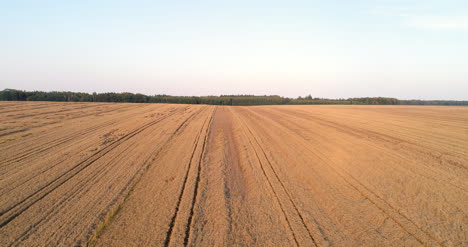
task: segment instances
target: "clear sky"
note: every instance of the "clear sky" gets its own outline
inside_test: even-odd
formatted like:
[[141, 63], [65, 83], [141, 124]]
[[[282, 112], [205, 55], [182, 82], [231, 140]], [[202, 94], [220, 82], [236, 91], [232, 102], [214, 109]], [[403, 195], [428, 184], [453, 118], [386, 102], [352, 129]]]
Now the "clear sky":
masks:
[[0, 0], [0, 89], [7, 88], [30, 90], [59, 90], [91, 92], [131, 92], [149, 94], [194, 95], [245, 94], [275, 94], [292, 97], [310, 94], [315, 97], [339, 97], [385, 96], [403, 99], [441, 99], [468, 100], [468, 0], [383, 0], [263, 1], [245, 0], [227, 1], [99, 1], [42, 1]]

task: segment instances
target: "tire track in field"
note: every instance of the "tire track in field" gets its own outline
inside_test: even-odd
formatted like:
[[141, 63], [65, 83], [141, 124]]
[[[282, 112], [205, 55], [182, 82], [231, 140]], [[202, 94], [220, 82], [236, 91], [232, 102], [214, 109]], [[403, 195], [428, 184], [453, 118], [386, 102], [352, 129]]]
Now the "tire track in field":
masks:
[[21, 129], [8, 132], [4, 133], [2, 133], [1, 132], [0, 137], [2, 137], [18, 133], [24, 132], [30, 130], [29, 128], [24, 128], [26, 129]]
[[60, 138], [50, 142], [47, 143], [51, 145], [49, 145], [45, 147], [41, 146], [38, 146], [16, 157], [4, 160], [5, 161], [0, 162], [0, 165], [2, 165], [14, 162], [19, 162], [30, 157], [30, 156], [34, 156], [34, 155], [45, 151], [60, 145], [76, 138], [76, 137], [86, 135], [95, 131], [99, 129], [107, 126], [115, 122], [113, 121], [109, 121], [106, 123], [95, 126], [82, 130], [76, 132], [63, 138]]
[[[279, 183], [285, 192], [288, 198], [296, 212], [301, 221], [302, 225], [304, 226], [307, 231], [310, 238], [316, 247], [318, 245], [316, 241], [316, 240], [312, 235], [311, 231], [305, 222], [304, 218], [300, 212], [290, 193], [286, 188], [286, 187], [283, 182], [280, 178], [277, 171], [276, 171], [266, 153], [264, 149], [249, 127], [245, 125], [253, 138], [255, 142], [260, 149], [268, 164]], [[316, 226], [318, 231], [321, 233], [323, 239], [327, 242], [327, 238], [324, 234], [318, 223], [315, 219], [312, 219]]]
[[[66, 121], [72, 120], [94, 115], [97, 116], [106, 115], [110, 113], [117, 112], [121, 113], [129, 110], [134, 109], [131, 105], [110, 105], [110, 103], [107, 105], [84, 105], [80, 107], [71, 108], [58, 110], [59, 111], [39, 112], [30, 112], [30, 109], [19, 109], [16, 111], [26, 111], [26, 115], [21, 115], [20, 118], [28, 117], [31, 119], [36, 119], [36, 116], [41, 115], [48, 114], [50, 115], [41, 117], [50, 120], [57, 120], [61, 122]], [[50, 105], [42, 108], [47, 108], [60, 107], [60, 106]], [[45, 123], [45, 124], [34, 126], [34, 128], [41, 127], [50, 123]], [[140, 108], [148, 107], [148, 105], [145, 105]], [[86, 109], [90, 107], [92, 109]], [[69, 110], [71, 112], [65, 112]], [[8, 115], [11, 117], [14, 115]], [[9, 120], [15, 120], [14, 118]]]
[[[355, 128], [342, 124], [315, 116], [312, 116], [305, 113], [295, 112], [295, 114], [286, 111], [284, 113], [289, 115], [316, 122], [334, 129], [344, 134], [350, 135], [362, 139], [366, 138], [370, 138], [376, 141], [380, 141], [384, 143], [393, 144], [408, 144], [407, 148], [411, 148], [412, 151], [419, 153], [423, 155], [428, 155], [437, 160], [442, 161], [440, 157], [436, 155], [431, 152], [425, 152], [423, 151], [426, 147], [420, 143], [414, 141], [406, 140], [382, 133], [373, 131], [368, 129], [363, 129]], [[461, 169], [468, 169], [465, 165], [447, 158], [446, 162], [451, 165]]]
[[[348, 179], [338, 171], [330, 165], [326, 164], [335, 171], [335, 173], [366, 199], [370, 202], [375, 206], [389, 218], [402, 228], [406, 232], [413, 237], [419, 242], [424, 245], [428, 246], [430, 242], [435, 243], [441, 246], [445, 246], [444, 244], [429, 233], [404, 214], [400, 213], [398, 209], [393, 206], [387, 201], [376, 193], [370, 189], [357, 179], [353, 176], [344, 170], [340, 168], [338, 169], [351, 178], [352, 179]], [[421, 239], [425, 238], [425, 240]]]
[[[182, 201], [183, 196], [186, 192], [187, 181], [189, 176], [190, 171], [192, 166], [192, 162], [194, 158], [199, 142], [201, 136], [204, 128], [208, 119], [209, 118], [206, 118], [200, 130], [195, 139], [192, 152], [189, 161], [187, 169], [184, 178], [175, 209], [174, 213], [169, 224], [169, 228], [166, 233], [166, 237], [164, 242], [164, 246], [169, 246], [171, 242], [172, 236], [176, 222], [178, 217], [179, 211]], [[213, 112], [211, 115], [210, 124], [213, 116]], [[186, 245], [185, 241], [185, 237], [184, 240], [184, 245]], [[201, 160], [199, 163], [199, 167], [201, 165], [200, 164]], [[199, 177], [197, 177], [197, 180], [199, 180]], [[204, 142], [205, 140], [206, 142], [206, 136], [205, 138]], [[205, 143], [204, 145], [203, 143], [203, 149], [204, 147]], [[203, 151], [201, 155], [202, 157], [203, 153]], [[187, 231], [186, 232], [186, 237], [187, 235]], [[207, 128], [208, 132], [209, 128]], [[186, 228], [187, 229], [187, 225]]]
[[1, 228], [25, 211], [34, 204], [49, 194], [61, 185], [84, 169], [89, 166], [108, 153], [123, 143], [141, 132], [166, 118], [172, 116], [179, 111], [174, 111], [166, 115], [137, 128], [113, 142], [111, 144], [100, 150], [74, 166], [66, 172], [51, 181], [31, 195], [0, 213], [0, 228]]
[[[74, 186], [74, 190], [71, 194], [67, 194], [67, 196], [62, 198], [57, 202], [46, 212], [42, 214], [42, 218], [29, 226], [29, 227], [13, 241], [11, 243], [9, 246], [13, 246], [15, 244], [22, 241], [28, 237], [30, 232], [35, 229], [43, 223], [50, 219], [53, 215], [53, 213], [58, 211], [62, 209], [67, 200], [71, 198], [76, 197], [86, 186], [89, 181], [97, 180], [100, 177], [104, 176], [105, 170], [109, 171], [113, 168], [102, 165], [96, 172], [82, 180], [81, 180]], [[118, 155], [105, 164], [113, 163], [112, 162], [116, 161], [119, 156]], [[123, 151], [125, 151], [130, 147], [126, 147]]]
[[[38, 107], [35, 107], [23, 109], [16, 109], [19, 108], [24, 107], [24, 105], [22, 103], [21, 105], [22, 101], [21, 103], [17, 104], [15, 104], [16, 108], [15, 109], [10, 109], [13, 107], [8, 107], [11, 108], [6, 111], [1, 111], [0, 114], [2, 114], [12, 112], [17, 112], [21, 110], [22, 111], [28, 111], [41, 109], [50, 107], [52, 104], [47, 103], [39, 105], [34, 105]], [[1, 109], [5, 108], [6, 107], [2, 107]]]
[[[408, 234], [414, 238], [420, 243], [427, 246], [430, 243], [435, 243], [440, 246], [445, 246], [442, 242], [423, 229], [407, 216], [399, 212], [399, 210], [392, 205], [353, 176], [342, 168], [336, 168], [328, 163], [333, 163], [328, 158], [316, 152], [315, 150], [311, 149], [306, 145], [303, 146], [311, 153], [317, 155], [323, 162], [329, 168], [352, 188], [358, 192], [361, 196], [370, 202], [385, 215], [403, 229]], [[290, 130], [289, 132], [307, 142], [307, 140], [302, 136]], [[346, 178], [347, 175], [351, 179]]]
[[[36, 154], [41, 153], [55, 147], [67, 142], [73, 140], [78, 137], [92, 133], [97, 130], [113, 124], [118, 119], [111, 119], [101, 124], [97, 125], [81, 130], [75, 132], [67, 136], [53, 140], [48, 142], [49, 145], [45, 147], [43, 145], [39, 145], [31, 149], [24, 152], [20, 155], [6, 160], [0, 161], [0, 168], [2, 168], [4, 164], [12, 162], [19, 162], [32, 156]], [[139, 114], [138, 112], [130, 114], [131, 116]]]
[[98, 226], [93, 234], [90, 235], [92, 236], [87, 242], [86, 246], [94, 246], [95, 242], [99, 237], [100, 235], [111, 222], [111, 221], [118, 212], [120, 208], [130, 195], [133, 189], [138, 184], [140, 180], [152, 164], [151, 162], [155, 160], [160, 153], [166, 146], [174, 137], [176, 135], [184, 129], [186, 128], [189, 121], [199, 114], [204, 110], [201, 109], [194, 113], [182, 122], [178, 127], [164, 143], [155, 153], [151, 159], [149, 157], [150, 162], [147, 162], [147, 166], [143, 168], [143, 171], [131, 186], [129, 192], [125, 196], [120, 203], [117, 203], [113, 208], [109, 209], [107, 215], [104, 220], [100, 223], [101, 227]]
[[[186, 126], [189, 120], [202, 111], [203, 109], [196, 111], [183, 121], [178, 127], [159, 148], [159, 149], [147, 158], [142, 165], [129, 180], [125, 186], [123, 186], [121, 190], [112, 201], [115, 205], [111, 203], [106, 211], [103, 215], [106, 215], [102, 222], [96, 224], [97, 226], [95, 230], [102, 230], [110, 223], [110, 219], [118, 212], [114, 209], [120, 208], [120, 207], [128, 196], [128, 194], [126, 195], [119, 201], [119, 199], [125, 191], [130, 191], [136, 184], [144, 173], [149, 167], [154, 160], [175, 135]], [[74, 187], [74, 191], [58, 202], [37, 222], [32, 225], [11, 243], [11, 246], [28, 236], [29, 232], [37, 227], [42, 223], [47, 221], [53, 215], [54, 211], [59, 211], [66, 202], [80, 194], [91, 181], [96, 181], [114, 168], [107, 165], [117, 162], [121, 157], [119, 156], [132, 146], [128, 146], [120, 153], [107, 162], [102, 164], [91, 176], [88, 176], [81, 180]], [[90, 235], [95, 237], [88, 240], [88, 246], [92, 245], [92, 243], [99, 235], [98, 231], [87, 235], [86, 238]], [[160, 120], [165, 120], [169, 118], [168, 116]], [[60, 228], [67, 224], [66, 221]], [[173, 115], [178, 112], [173, 112]]]
[[265, 158], [266, 158], [267, 162], [278, 180], [281, 186], [286, 193], [288, 197], [288, 201], [292, 204], [297, 214], [301, 221], [302, 225], [308, 233], [309, 236], [314, 246], [318, 246], [315, 239], [310, 232], [310, 231], [305, 223], [303, 216], [300, 213], [296, 205], [290, 196], [284, 185], [276, 173], [266, 155], [263, 149], [259, 144], [255, 137], [248, 126], [246, 125], [244, 121], [237, 116], [242, 125], [244, 132], [246, 135], [254, 152], [259, 163], [263, 174], [267, 181], [284, 216], [288, 225], [290, 231], [294, 239], [296, 246], [300, 246], [299, 242], [298, 242], [296, 234], [292, 227], [291, 223], [288, 217], [284, 208], [284, 204], [281, 202], [280, 198], [271, 181], [265, 170], [263, 163], [257, 150], [253, 142], [255, 142], [260, 149]]
[[74, 108], [64, 109], [57, 111], [53, 111], [37, 113], [32, 115], [28, 114], [24, 115], [18, 115], [12, 116], [12, 120], [15, 120], [24, 118], [34, 116], [34, 117], [42, 115], [51, 114], [62, 113], [70, 111], [74, 111], [79, 110], [96, 107], [98, 106], [92, 105], [88, 105], [90, 106], [85, 106], [78, 108]]
[[[329, 167], [348, 184], [357, 191], [365, 198], [373, 204], [380, 210], [388, 217], [398, 225], [406, 232], [413, 237], [422, 244], [426, 244], [433, 241], [439, 245], [444, 247], [443, 243], [421, 227], [407, 216], [401, 213], [398, 209], [393, 206], [387, 201], [365, 185], [345, 170], [341, 168], [336, 169], [327, 162], [323, 162]], [[331, 128], [335, 128], [335, 126], [342, 126], [350, 131], [354, 130], [353, 128], [328, 121], [323, 120], [319, 118], [312, 117], [313, 120], [322, 121], [321, 123]], [[418, 237], [415, 235], [425, 235], [428, 241], [424, 241], [421, 239], [425, 237]], [[346, 179], [346, 176], [350, 177], [355, 183]], [[316, 151], [310, 149], [306, 146], [307, 149], [313, 153]], [[304, 138], [294, 132], [292, 132], [296, 135], [300, 137], [305, 140]], [[376, 198], [373, 199], [370, 198], [369, 194], [370, 194]], [[380, 205], [377, 201], [381, 201], [384, 206]], [[326, 157], [320, 157], [322, 160], [327, 159]], [[344, 175], [343, 175], [337, 170], [340, 170]], [[386, 141], [383, 138], [379, 140]], [[460, 188], [458, 185], [454, 187]], [[343, 131], [346, 135], [348, 133]], [[386, 134], [381, 136], [387, 136]], [[396, 219], [400, 217], [400, 220]], [[409, 229], [411, 228], [417, 228], [415, 229]], [[358, 132], [361, 130], [356, 130]], [[367, 191], [369, 193], [364, 193]], [[421, 175], [425, 177], [427, 176]], [[402, 222], [406, 221], [406, 223]]]
[[[324, 123], [320, 122], [321, 119], [316, 117], [309, 117], [305, 114], [301, 114], [301, 116], [295, 115], [289, 112], [282, 112], [276, 109], [274, 110], [278, 113], [275, 113], [265, 111], [261, 111], [263, 115], [250, 111], [252, 115], [253, 114], [260, 117], [265, 118], [265, 115], [270, 115], [277, 116], [283, 114], [288, 115], [302, 119], [306, 120], [313, 121], [327, 127], [332, 128], [344, 134], [363, 139], [364, 136], [370, 136], [370, 134], [364, 134], [368, 132], [361, 130], [355, 130], [362, 132], [362, 136], [358, 136], [357, 134], [350, 134], [349, 132], [335, 129], [335, 126], [343, 126], [343, 129], [354, 130], [354, 128], [333, 122], [327, 121]], [[429, 176], [416, 170], [417, 171], [412, 171], [420, 176], [432, 181], [444, 183], [452, 186], [463, 191], [468, 192], [466, 189], [449, 181], [441, 180], [437, 180], [434, 176]], [[287, 126], [293, 125], [302, 130], [304, 130], [304, 127], [293, 122], [286, 122], [282, 120], [276, 120], [275, 118], [275, 122], [286, 128], [291, 131]], [[412, 151], [419, 153], [423, 155], [427, 154], [433, 158], [435, 158], [435, 154], [423, 152], [419, 146], [413, 142], [405, 142], [414, 145], [411, 148]], [[384, 138], [374, 138], [378, 141], [387, 142]], [[391, 153], [387, 153], [388, 156], [398, 157]], [[389, 149], [398, 152], [399, 150], [389, 147]], [[376, 135], [381, 135], [376, 132], [370, 132]], [[374, 147], [381, 149], [376, 145], [371, 145]], [[461, 211], [463, 211], [456, 206], [452, 205]], [[439, 158], [436, 158], [441, 162], [443, 161]], [[302, 139], [306, 140], [306, 139], [301, 136]], [[294, 130], [292, 132], [297, 134]], [[326, 123], [334, 123], [332, 124], [328, 124]], [[446, 161], [450, 163], [449, 160]]]
[[[56, 143], [52, 145], [41, 150], [33, 150], [31, 154], [27, 157], [22, 158], [21, 160], [22, 160], [26, 159], [31, 156], [35, 156], [35, 154], [39, 154], [45, 151], [65, 143], [71, 140], [73, 140], [78, 136], [82, 137], [87, 134], [95, 132], [95, 131], [108, 126], [116, 122], [114, 121], [116, 120], [111, 120], [97, 126], [94, 126], [84, 130], [79, 131], [75, 133], [74, 133], [65, 140], [64, 138], [60, 139], [58, 139], [60, 143]], [[58, 165], [62, 164], [62, 162], [58, 162], [52, 165], [51, 165], [45, 169], [24, 181], [16, 185], [16, 187], [22, 186], [23, 185], [27, 183], [31, 180], [43, 174], [52, 169]], [[1, 192], [0, 197], [4, 195], [7, 192]], [[15, 162], [19, 162], [20, 160], [19, 160]]]
[[185, 232], [184, 245], [184, 246], [188, 246], [189, 241], [191, 226], [193, 218], [195, 205], [196, 204], [196, 200], [198, 196], [198, 190], [200, 181], [201, 167], [202, 162], [205, 154], [205, 150], [211, 127], [214, 115], [215, 115], [217, 110], [217, 106], [215, 106], [215, 108], [211, 114], [211, 115], [205, 134], [201, 152], [199, 159], [195, 186], [194, 193], [192, 199], [192, 203], [189, 216], [188, 221]]

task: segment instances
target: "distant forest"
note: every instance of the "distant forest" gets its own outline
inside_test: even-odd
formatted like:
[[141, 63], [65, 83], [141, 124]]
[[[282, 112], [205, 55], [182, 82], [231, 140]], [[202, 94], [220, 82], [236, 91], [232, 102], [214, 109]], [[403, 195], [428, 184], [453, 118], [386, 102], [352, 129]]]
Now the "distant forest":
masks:
[[209, 96], [183, 96], [155, 95], [149, 96], [141, 94], [127, 93], [95, 93], [65, 92], [54, 91], [50, 92], [38, 91], [27, 91], [11, 89], [0, 90], [0, 101], [48, 101], [71, 102], [116, 102], [139, 103], [164, 103], [187, 104], [231, 105], [304, 105], [308, 104], [312, 105], [325, 104], [356, 105], [468, 105], [468, 101], [434, 100], [400, 100], [395, 98], [379, 97], [350, 98], [346, 99], [337, 99], [317, 98], [310, 95], [304, 97], [290, 98], [274, 95], [254, 96], [256, 95], [231, 95]]

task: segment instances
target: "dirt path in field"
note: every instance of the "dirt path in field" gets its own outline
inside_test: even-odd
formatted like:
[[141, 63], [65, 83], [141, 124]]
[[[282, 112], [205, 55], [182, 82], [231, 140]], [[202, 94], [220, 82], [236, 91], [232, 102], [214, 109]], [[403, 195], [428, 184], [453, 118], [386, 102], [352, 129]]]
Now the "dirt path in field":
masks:
[[87, 103], [5, 102], [0, 105], [0, 246], [68, 246], [73, 245], [122, 246], [468, 246], [468, 107], [348, 106], [274, 106], [240, 107], [150, 104], [91, 104]]

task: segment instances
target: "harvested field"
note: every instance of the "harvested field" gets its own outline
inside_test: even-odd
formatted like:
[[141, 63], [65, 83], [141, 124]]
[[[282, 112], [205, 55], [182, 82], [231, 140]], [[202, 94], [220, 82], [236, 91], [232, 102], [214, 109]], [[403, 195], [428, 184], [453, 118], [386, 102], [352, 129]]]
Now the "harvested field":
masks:
[[0, 102], [0, 246], [313, 246], [468, 246], [468, 107], [411, 106], [254, 106], [240, 107], [193, 105], [25, 102]]

